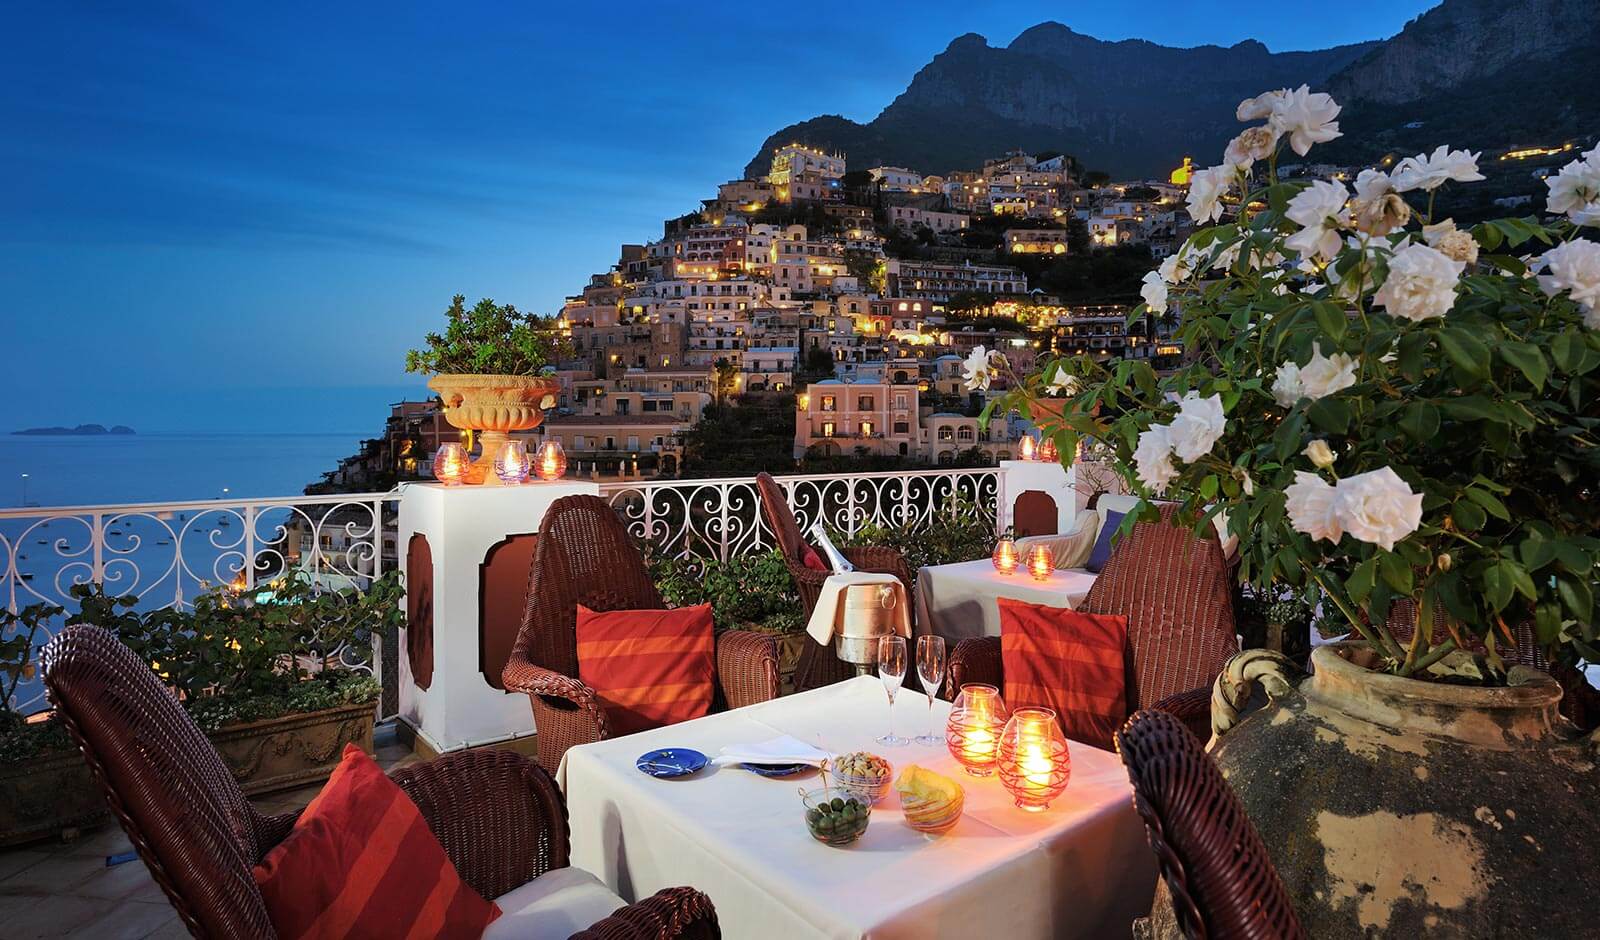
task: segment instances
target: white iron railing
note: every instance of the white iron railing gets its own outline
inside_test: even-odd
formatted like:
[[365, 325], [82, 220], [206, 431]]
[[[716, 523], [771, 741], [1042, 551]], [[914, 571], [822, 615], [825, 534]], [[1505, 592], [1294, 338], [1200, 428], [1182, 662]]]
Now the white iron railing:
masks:
[[[13, 612], [40, 602], [70, 613], [78, 607], [70, 589], [77, 585], [96, 584], [113, 596], [137, 595], [140, 610], [190, 607], [197, 596], [213, 586], [230, 585], [245, 592], [272, 578], [293, 574], [328, 589], [362, 588], [394, 563], [393, 524], [398, 492], [91, 506], [0, 509], [0, 603]], [[19, 689], [15, 705], [21, 710], [42, 704], [42, 693], [36, 682]], [[60, 628], [59, 617], [44, 628], [51, 633]], [[370, 671], [370, 662], [346, 662]]]
[[[786, 476], [777, 478], [804, 531], [820, 519], [831, 528], [852, 537], [863, 525], [925, 525], [937, 512], [953, 510], [959, 498], [994, 523], [998, 506], [1003, 504], [1003, 476], [998, 467]], [[774, 545], [773, 535], [763, 519], [754, 477], [603, 483], [600, 489], [627, 525], [631, 535], [674, 557], [700, 556], [725, 561], [734, 556], [762, 551]]]

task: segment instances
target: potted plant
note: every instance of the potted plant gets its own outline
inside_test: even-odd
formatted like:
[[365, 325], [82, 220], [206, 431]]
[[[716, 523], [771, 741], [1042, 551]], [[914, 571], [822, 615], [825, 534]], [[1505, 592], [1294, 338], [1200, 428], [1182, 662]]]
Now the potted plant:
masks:
[[[1045, 362], [1043, 372], [1065, 367], [1080, 385], [1054, 436], [1064, 456], [1086, 435], [1112, 448], [1134, 493], [1182, 503], [1181, 519], [1203, 533], [1217, 515], [1240, 541], [1239, 577], [1268, 598], [1313, 586], [1350, 629], [1350, 642], [1315, 650], [1309, 679], [1270, 651], [1243, 652], [1217, 682], [1212, 753], [1248, 808], [1312, 936], [1591, 932], [1600, 915], [1600, 896], [1571, 890], [1548, 872], [1600, 869], [1600, 773], [1594, 747], [1556, 714], [1564, 689], [1539, 663], [1586, 688], [1570, 667], [1600, 660], [1595, 601], [1600, 525], [1600, 245], [1583, 230], [1600, 222], [1600, 151], [1591, 151], [1549, 179], [1551, 220], [1505, 218], [1462, 228], [1433, 211], [1440, 186], [1479, 180], [1475, 154], [1443, 148], [1399, 161], [1392, 171], [1364, 170], [1354, 181], [1283, 181], [1276, 174], [1278, 153], [1338, 137], [1336, 102], [1303, 88], [1268, 93], [1239, 105], [1241, 120], [1263, 120], [1230, 143], [1223, 164], [1194, 174], [1187, 209], [1203, 227], [1148, 277], [1131, 318], [1178, 314], [1187, 365], [1162, 377], [1141, 360]], [[1038, 395], [1037, 380], [1002, 397], [994, 407], [1021, 407]], [[1245, 700], [1260, 685], [1271, 701], [1253, 712]], [[977, 371], [1008, 368], [993, 355]]]
[[780, 687], [783, 694], [794, 691], [794, 676], [806, 638], [799, 596], [781, 553], [774, 549], [757, 554], [736, 555], [725, 562], [699, 557], [666, 557], [657, 552], [649, 552], [651, 575], [666, 602], [675, 608], [710, 602], [716, 631], [749, 630], [774, 634], [778, 637]]
[[36, 679], [37, 653], [42, 629], [60, 609], [46, 604], [33, 604], [16, 612], [0, 609], [0, 847], [71, 832], [79, 827], [99, 821], [106, 811], [106, 803], [65, 727], [47, 712], [26, 716], [16, 709], [16, 694], [21, 683]]
[[550, 374], [556, 361], [569, 352], [569, 345], [555, 319], [519, 312], [512, 304], [501, 305], [486, 297], [467, 310], [464, 295], [456, 295], [446, 313], [446, 332], [426, 334], [426, 348], [407, 352], [406, 371], [433, 374], [428, 386], [440, 396], [446, 418], [454, 427], [476, 433], [480, 442], [480, 457], [472, 464], [468, 482], [496, 485], [500, 482], [492, 470], [493, 460], [510, 432], [534, 430], [543, 421], [543, 410], [554, 406], [560, 385]]

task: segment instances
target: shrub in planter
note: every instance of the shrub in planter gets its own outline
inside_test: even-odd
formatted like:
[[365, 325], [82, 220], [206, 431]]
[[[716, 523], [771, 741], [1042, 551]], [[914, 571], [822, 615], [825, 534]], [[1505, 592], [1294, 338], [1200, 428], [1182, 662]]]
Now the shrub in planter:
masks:
[[844, 544], [854, 546], [882, 546], [897, 549], [905, 559], [913, 577], [924, 567], [987, 558], [992, 554], [998, 540], [993, 521], [979, 512], [974, 501], [955, 493], [928, 520], [889, 526], [870, 524], [860, 527], [853, 536], [839, 539]]

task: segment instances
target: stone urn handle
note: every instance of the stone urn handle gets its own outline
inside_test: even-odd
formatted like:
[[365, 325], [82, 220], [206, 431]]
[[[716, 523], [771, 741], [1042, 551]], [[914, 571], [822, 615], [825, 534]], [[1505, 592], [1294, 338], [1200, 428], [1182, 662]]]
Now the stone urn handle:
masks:
[[1251, 649], [1240, 652], [1228, 660], [1214, 685], [1211, 701], [1211, 725], [1214, 739], [1222, 736], [1238, 724], [1241, 711], [1248, 703], [1256, 688], [1260, 688], [1274, 701], [1290, 692], [1295, 682], [1306, 674], [1281, 653], [1263, 649]]

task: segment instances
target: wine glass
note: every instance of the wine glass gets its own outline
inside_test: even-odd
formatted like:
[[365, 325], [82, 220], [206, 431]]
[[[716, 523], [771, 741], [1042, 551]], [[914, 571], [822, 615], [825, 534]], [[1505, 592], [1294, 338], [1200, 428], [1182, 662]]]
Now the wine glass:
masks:
[[933, 716], [933, 704], [944, 676], [946, 665], [946, 643], [943, 637], [929, 634], [917, 638], [916, 659], [918, 675], [928, 698], [929, 730], [927, 734], [917, 736], [914, 740], [918, 743], [933, 746], [939, 746], [945, 743], [944, 735], [937, 730]]
[[894, 699], [902, 683], [907, 670], [907, 645], [905, 639], [899, 636], [886, 636], [879, 639], [877, 663], [879, 677], [883, 683], [888, 698], [890, 709], [889, 730], [887, 734], [876, 739], [877, 743], [887, 746], [896, 746], [908, 744], [908, 740], [894, 734], [892, 724]]

